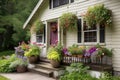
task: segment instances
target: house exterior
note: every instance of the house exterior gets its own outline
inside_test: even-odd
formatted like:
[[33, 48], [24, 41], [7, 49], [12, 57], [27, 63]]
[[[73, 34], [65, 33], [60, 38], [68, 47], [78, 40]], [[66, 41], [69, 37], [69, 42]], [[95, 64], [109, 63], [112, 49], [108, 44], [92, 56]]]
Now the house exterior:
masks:
[[[42, 34], [35, 33], [31, 34], [31, 43], [33, 43], [35, 42], [40, 45], [41, 48], [42, 46], [42, 51], [41, 55], [42, 57], [46, 57], [46, 52], [49, 47], [53, 44], [60, 41], [65, 47], [71, 46], [73, 44], [84, 45], [89, 46], [94, 45], [98, 43], [101, 45], [111, 49], [112, 48], [114, 49], [114, 53], [112, 59], [113, 68], [115, 73], [116, 74], [120, 75], [120, 35], [120, 1], [118, 0], [40, 0], [27, 20], [23, 26], [23, 28], [31, 27], [35, 26], [33, 22], [37, 19], [41, 20], [44, 24], [45, 28], [44, 29], [44, 33]], [[99, 27], [96, 28], [92, 30], [85, 30], [83, 29], [84, 25], [83, 15], [86, 11], [89, 6], [93, 6], [99, 3], [100, 3], [104, 4], [106, 8], [110, 9], [112, 12], [113, 19], [113, 23], [112, 27], [104, 27], [104, 29]], [[65, 35], [61, 29], [60, 31], [59, 21], [59, 17], [64, 13], [68, 13], [66, 12], [71, 12], [77, 16], [79, 20], [78, 21], [78, 26], [80, 30], [76, 31], [66, 31], [66, 33]], [[56, 32], [52, 31], [54, 29], [52, 28], [56, 28], [58, 30]], [[53, 26], [54, 26], [56, 27], [52, 27]]]

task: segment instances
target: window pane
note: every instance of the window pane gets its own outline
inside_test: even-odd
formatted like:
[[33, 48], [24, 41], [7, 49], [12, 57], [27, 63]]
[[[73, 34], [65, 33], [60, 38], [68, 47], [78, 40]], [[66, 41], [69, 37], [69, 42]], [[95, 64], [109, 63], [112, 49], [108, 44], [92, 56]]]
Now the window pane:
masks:
[[69, 0], [59, 0], [60, 5], [68, 4], [69, 2]]
[[40, 43], [42, 42], [42, 37], [43, 36], [39, 35], [36, 37], [37, 42]]
[[104, 43], [105, 41], [105, 26], [104, 25], [100, 25], [100, 43]]
[[84, 32], [84, 42], [97, 42], [97, 32], [95, 31], [91, 31], [93, 32]]
[[59, 0], [53, 0], [53, 8], [60, 6], [59, 5]]

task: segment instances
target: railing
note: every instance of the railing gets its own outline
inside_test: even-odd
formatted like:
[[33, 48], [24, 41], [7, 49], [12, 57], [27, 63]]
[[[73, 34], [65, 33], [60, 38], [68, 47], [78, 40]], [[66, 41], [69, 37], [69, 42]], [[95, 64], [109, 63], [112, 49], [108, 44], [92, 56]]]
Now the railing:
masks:
[[86, 59], [86, 57], [71, 55], [64, 55], [62, 61], [63, 64], [66, 65], [70, 65], [72, 63], [79, 63], [80, 62], [90, 67], [90, 69], [100, 71], [111, 71], [112, 73], [112, 64], [111, 66], [112, 62], [111, 61], [112, 59], [106, 56], [98, 58], [99, 57], [87, 57]]

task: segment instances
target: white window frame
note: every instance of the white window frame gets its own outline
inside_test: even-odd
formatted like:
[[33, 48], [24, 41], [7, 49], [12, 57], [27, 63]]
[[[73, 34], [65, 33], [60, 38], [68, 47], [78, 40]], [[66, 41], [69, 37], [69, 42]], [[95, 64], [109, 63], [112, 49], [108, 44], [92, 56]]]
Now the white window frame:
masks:
[[79, 43], [77, 44], [84, 45], [94, 45], [98, 43], [101, 45], [105, 45], [105, 41], [104, 43], [100, 43], [100, 38], [99, 40], [100, 36], [100, 25], [98, 24], [96, 25], [97, 29], [95, 30], [89, 30], [92, 31], [97, 31], [96, 37], [97, 35], [97, 41], [95, 42], [84, 42], [84, 32], [87, 32], [83, 30], [85, 29], [82, 27], [84, 27], [83, 22], [84, 24], [84, 20], [83, 17], [78, 17], [78, 19], [81, 19], [81, 35], [82, 39], [81, 37], [81, 43]]
[[[38, 43], [42, 43], [43, 45], [44, 41], [44, 33], [42, 34], [37, 34], [36, 32], [36, 42]], [[42, 36], [42, 42], [37, 42], [37, 38], [38, 36]]]

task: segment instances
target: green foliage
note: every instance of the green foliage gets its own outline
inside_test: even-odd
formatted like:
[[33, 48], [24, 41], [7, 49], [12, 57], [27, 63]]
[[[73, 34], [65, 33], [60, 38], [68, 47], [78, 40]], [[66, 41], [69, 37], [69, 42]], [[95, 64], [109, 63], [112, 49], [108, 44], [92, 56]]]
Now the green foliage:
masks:
[[105, 71], [104, 75], [99, 78], [99, 80], [120, 80], [120, 77], [116, 76], [112, 76], [112, 75], [106, 72]]
[[18, 59], [12, 62], [9, 66], [11, 68], [16, 68], [18, 66], [28, 66], [28, 62], [25, 60], [18, 58]]
[[112, 21], [112, 18], [111, 11], [106, 8], [105, 8], [103, 4], [98, 4], [93, 7], [89, 7], [85, 16], [85, 20], [87, 21], [88, 26], [91, 26], [98, 23], [100, 24], [101, 23], [107, 25], [111, 25]]
[[9, 79], [5, 77], [0, 75], [0, 80], [9, 80]]
[[8, 60], [0, 60], [0, 72], [5, 73], [12, 72], [16, 70], [13, 68], [9, 68], [9, 64], [10, 65], [12, 61]]
[[[22, 40], [27, 41], [29, 38], [30, 37], [26, 35], [27, 30], [23, 30], [22, 26], [23, 26], [24, 23], [30, 14], [34, 7], [37, 3], [40, 0], [30, 0], [32, 1], [28, 0], [1, 0], [0, 3], [0, 34], [1, 32], [0, 36], [1, 38], [0, 42], [3, 42], [1, 43], [0, 44], [0, 48], [1, 50], [5, 49], [9, 49], [14, 46], [18, 44], [17, 43], [20, 41], [24, 41]], [[26, 4], [27, 2], [27, 6]], [[7, 29], [6, 27], [7, 25]]]
[[75, 14], [71, 13], [66, 13], [62, 14], [62, 16], [60, 18], [60, 27], [64, 29], [62, 30], [77, 30], [77, 16]]
[[10, 50], [6, 51], [4, 51], [0, 52], [0, 57], [10, 55], [14, 53], [14, 51]]
[[39, 56], [41, 52], [41, 50], [37, 45], [33, 45], [29, 47], [31, 48], [27, 51], [26, 50], [24, 55], [27, 57], [34, 56]]
[[80, 63], [72, 63], [69, 68], [68, 66], [66, 69], [66, 71], [64, 75], [60, 77], [60, 80], [97, 80], [97, 78], [94, 78], [90, 76], [87, 72], [87, 71], [89, 67], [82, 66], [84, 65]]
[[43, 25], [42, 21], [38, 20], [36, 20], [35, 25], [35, 32], [39, 32], [44, 30], [44, 23]]
[[104, 56], [105, 55], [109, 57], [112, 57], [113, 53], [113, 49], [110, 50], [110, 49], [103, 47], [98, 44], [97, 43], [96, 48], [98, 48], [98, 55], [102, 56], [100, 55]]
[[51, 47], [50, 47], [47, 54], [47, 58], [51, 60], [61, 61], [61, 55], [57, 52], [55, 48]]
[[69, 54], [76, 55], [83, 54], [84, 50], [84, 49], [75, 44], [74, 44], [68, 48], [68, 51], [71, 53]]

